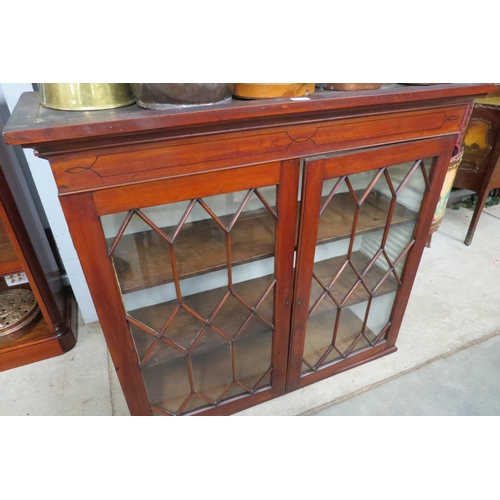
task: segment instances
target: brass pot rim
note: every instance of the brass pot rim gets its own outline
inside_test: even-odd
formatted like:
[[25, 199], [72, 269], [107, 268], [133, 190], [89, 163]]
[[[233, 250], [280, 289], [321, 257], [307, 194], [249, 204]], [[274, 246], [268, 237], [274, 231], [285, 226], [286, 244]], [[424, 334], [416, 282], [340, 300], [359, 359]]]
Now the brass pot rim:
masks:
[[41, 83], [41, 105], [46, 108], [62, 111], [93, 111], [120, 108], [134, 104], [136, 100], [129, 83]]

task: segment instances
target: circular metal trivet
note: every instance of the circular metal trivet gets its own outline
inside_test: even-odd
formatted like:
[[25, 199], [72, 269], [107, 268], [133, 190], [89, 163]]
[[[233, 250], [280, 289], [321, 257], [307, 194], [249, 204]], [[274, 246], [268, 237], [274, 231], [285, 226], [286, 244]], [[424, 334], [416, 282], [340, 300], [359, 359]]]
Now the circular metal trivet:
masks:
[[33, 294], [30, 290], [24, 289], [15, 289], [1, 292], [0, 293], [0, 338], [22, 330], [26, 333], [29, 331], [30, 323], [35, 320], [39, 312], [39, 307]]

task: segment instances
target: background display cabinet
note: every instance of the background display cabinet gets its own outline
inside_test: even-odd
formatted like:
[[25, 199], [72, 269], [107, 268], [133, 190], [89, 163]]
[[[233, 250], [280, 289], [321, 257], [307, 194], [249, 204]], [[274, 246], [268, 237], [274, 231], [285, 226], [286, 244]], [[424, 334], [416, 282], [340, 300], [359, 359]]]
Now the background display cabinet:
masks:
[[379, 90], [345, 94], [324, 90], [302, 99], [271, 99], [265, 102], [237, 101], [205, 107], [153, 111], [132, 107], [92, 113], [64, 112], [41, 108], [38, 93], [24, 93], [4, 132], [8, 142], [36, 149], [52, 166], [63, 209], [91, 291], [108, 346], [132, 415], [231, 414], [394, 351], [397, 337], [451, 155], [475, 98], [493, 90], [495, 86], [455, 84], [420, 87], [385, 85]]
[[72, 305], [72, 293], [65, 287], [55, 260], [42, 229], [37, 227], [36, 215], [29, 212], [29, 204], [14, 172], [1, 165], [0, 170], [0, 371], [6, 370], [37, 361], [59, 355], [73, 348], [76, 342], [76, 305]]
[[478, 197], [465, 240], [466, 246], [471, 244], [480, 217], [491, 190], [500, 188], [500, 96], [495, 96], [478, 99], [474, 107], [464, 139], [464, 154], [454, 181], [453, 187], [466, 189], [474, 191]]

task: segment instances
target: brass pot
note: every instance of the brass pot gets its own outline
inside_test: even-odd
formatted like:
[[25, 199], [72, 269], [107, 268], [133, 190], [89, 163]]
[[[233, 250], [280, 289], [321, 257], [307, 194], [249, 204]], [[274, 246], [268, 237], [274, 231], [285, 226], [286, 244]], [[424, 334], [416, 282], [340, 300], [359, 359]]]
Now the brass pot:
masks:
[[231, 100], [234, 84], [228, 83], [130, 83], [132, 89], [137, 99], [137, 104], [142, 107], [150, 109], [167, 109], [173, 106], [186, 106], [212, 104], [229, 101]]
[[125, 106], [135, 103], [135, 98], [128, 83], [41, 83], [41, 89], [42, 97], [41, 104], [46, 107], [59, 110], [80, 111], [108, 109], [116, 108]]

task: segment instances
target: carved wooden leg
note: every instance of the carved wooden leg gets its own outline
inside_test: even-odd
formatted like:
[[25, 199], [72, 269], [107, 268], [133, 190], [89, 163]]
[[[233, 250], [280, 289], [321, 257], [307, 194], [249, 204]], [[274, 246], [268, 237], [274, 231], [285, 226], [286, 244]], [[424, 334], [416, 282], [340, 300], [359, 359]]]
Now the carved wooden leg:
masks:
[[497, 187], [500, 187], [500, 140], [498, 144], [491, 159], [482, 184], [480, 192], [478, 194], [479, 197], [476, 205], [465, 241], [465, 245], [470, 246], [477, 224], [485, 203], [491, 190]]
[[490, 191], [488, 183], [478, 194], [478, 199], [476, 205], [467, 234], [464, 243], [468, 246], [471, 244], [479, 218], [481, 214]]

